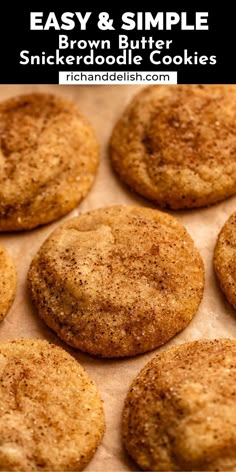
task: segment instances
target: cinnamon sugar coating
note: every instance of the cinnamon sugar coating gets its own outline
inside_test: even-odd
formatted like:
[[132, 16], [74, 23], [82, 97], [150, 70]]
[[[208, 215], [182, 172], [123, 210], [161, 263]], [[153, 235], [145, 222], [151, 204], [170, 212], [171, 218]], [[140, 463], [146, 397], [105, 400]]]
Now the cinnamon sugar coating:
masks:
[[104, 431], [104, 419], [102, 403], [95, 385], [84, 370], [74, 358], [61, 348], [44, 340], [25, 339], [0, 344], [0, 463], [0, 471], [30, 472], [41, 471], [50, 472], [82, 470], [92, 457], [101, 441]]
[[221, 287], [229, 302], [236, 310], [236, 211], [229, 218], [224, 225], [218, 237], [215, 249], [214, 258], [214, 264], [216, 273]]
[[223, 339], [215, 340], [202, 340], [180, 345], [161, 353], [149, 362], [141, 371], [131, 385], [124, 405], [122, 429], [124, 445], [131, 456], [143, 471], [236, 471], [236, 341]]
[[204, 269], [202, 260], [190, 236], [181, 224], [170, 215], [147, 208], [127, 206], [115, 206], [95, 210], [67, 221], [49, 236], [32, 261], [28, 276], [30, 293], [38, 314], [62, 339], [72, 346], [94, 355], [104, 357], [133, 356], [155, 348], [161, 345], [187, 326], [197, 310], [203, 294], [204, 282]]
[[98, 144], [92, 128], [74, 103], [54, 95], [33, 93], [33, 94], [18, 96], [5, 101], [0, 104], [0, 231], [15, 231], [29, 229], [52, 221], [71, 211], [89, 191], [95, 176], [98, 163]]
[[226, 198], [236, 193], [236, 85], [194, 85], [160, 86], [149, 86], [141, 91], [131, 102], [114, 128], [110, 144], [110, 156], [114, 168], [120, 176], [133, 190], [156, 203], [159, 207], [176, 209], [193, 208], [210, 205]]
[[16, 271], [15, 266], [12, 259], [4, 247], [0, 245], [0, 323], [7, 313], [12, 303], [15, 296], [16, 288]]

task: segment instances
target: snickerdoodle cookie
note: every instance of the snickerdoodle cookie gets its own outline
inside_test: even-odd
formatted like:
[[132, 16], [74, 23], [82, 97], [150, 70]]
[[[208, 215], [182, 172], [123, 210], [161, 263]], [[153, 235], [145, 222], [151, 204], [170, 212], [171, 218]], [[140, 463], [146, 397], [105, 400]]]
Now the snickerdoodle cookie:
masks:
[[5, 248], [0, 245], [0, 323], [4, 317], [9, 309], [11, 305], [15, 295], [16, 287], [16, 272], [14, 264], [11, 258]]
[[214, 263], [216, 273], [222, 289], [228, 300], [236, 310], [236, 212], [231, 215], [231, 216], [226, 222], [221, 231], [218, 237], [217, 243], [215, 248]]
[[177, 209], [199, 207], [209, 205], [224, 199], [236, 193], [236, 85], [176, 85], [174, 86], [151, 86], [141, 91], [132, 101], [115, 127], [111, 140], [110, 150], [113, 166], [123, 180], [135, 191], [162, 207]]
[[61, 348], [42, 340], [32, 340], [27, 339], [0, 344], [0, 470], [21, 472], [38, 471], [56, 472], [61, 471], [77, 471], [83, 469], [93, 455], [102, 438], [104, 430], [104, 418], [102, 404], [95, 385], [77, 361]]
[[94, 179], [98, 162], [98, 145], [94, 133], [86, 119], [82, 116], [76, 105], [71, 102], [57, 96], [33, 93], [33, 94], [18, 96], [0, 103], [0, 231], [14, 231], [33, 228], [57, 219], [74, 208], [88, 192]]
[[106, 357], [132, 356], [152, 349], [164, 343], [187, 326], [197, 310], [202, 297], [204, 284], [204, 270], [202, 260], [190, 236], [181, 224], [173, 217], [161, 212], [147, 208], [126, 206], [116, 206], [95, 210], [65, 222], [47, 239], [33, 259], [28, 276], [31, 296], [40, 317], [65, 341], [72, 346], [97, 356]]
[[126, 399], [123, 414], [123, 438], [125, 446], [131, 456], [142, 470], [163, 471], [236, 471], [236, 341], [220, 339], [213, 341], [196, 341], [191, 343], [183, 344], [161, 353], [145, 366], [133, 382]]

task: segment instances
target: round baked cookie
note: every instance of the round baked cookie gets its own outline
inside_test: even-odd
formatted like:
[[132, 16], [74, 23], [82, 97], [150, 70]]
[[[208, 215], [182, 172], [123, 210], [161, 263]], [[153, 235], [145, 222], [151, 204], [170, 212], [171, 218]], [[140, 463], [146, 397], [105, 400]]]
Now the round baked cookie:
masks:
[[94, 454], [102, 438], [104, 431], [104, 418], [102, 404], [95, 385], [76, 360], [61, 348], [42, 340], [31, 340], [27, 339], [0, 344], [0, 368], [1, 378], [0, 387], [1, 391], [0, 400], [0, 470], [23, 472], [44, 470], [50, 472], [82, 470]]
[[235, 211], [226, 222], [221, 231], [218, 237], [215, 249], [214, 259], [214, 263], [216, 274], [218, 278], [221, 288], [228, 300], [231, 304], [236, 310], [236, 213]]
[[224, 199], [236, 193], [236, 85], [187, 85], [161, 86], [157, 85], [143, 89], [132, 101], [115, 127], [111, 138], [110, 149], [111, 158], [114, 168], [120, 176], [133, 190], [156, 203], [159, 207], [178, 209], [199, 207], [209, 205]]
[[28, 229], [53, 221], [72, 210], [88, 192], [94, 179], [98, 163], [98, 146], [96, 138], [90, 125], [80, 112], [75, 104], [60, 97], [47, 94], [33, 94], [18, 96], [5, 101], [0, 104], [0, 231], [14, 231]]
[[204, 285], [204, 269], [202, 260], [189, 235], [182, 225], [173, 217], [161, 212], [147, 208], [127, 206], [116, 206], [94, 210], [65, 222], [48, 238], [32, 261], [28, 276], [30, 293], [34, 304], [40, 317], [68, 344], [81, 350], [100, 357], [111, 357], [133, 356], [158, 347], [186, 327], [196, 312], [202, 297]]
[[4, 317], [9, 309], [13, 301], [15, 295], [16, 287], [16, 272], [14, 264], [11, 258], [8, 253], [4, 247], [0, 245], [0, 323]]
[[155, 471], [236, 471], [236, 341], [223, 339], [211, 341], [199, 341], [183, 344], [161, 353], [145, 366], [133, 382], [127, 395], [124, 408], [122, 429], [124, 445], [131, 456], [142, 470]]

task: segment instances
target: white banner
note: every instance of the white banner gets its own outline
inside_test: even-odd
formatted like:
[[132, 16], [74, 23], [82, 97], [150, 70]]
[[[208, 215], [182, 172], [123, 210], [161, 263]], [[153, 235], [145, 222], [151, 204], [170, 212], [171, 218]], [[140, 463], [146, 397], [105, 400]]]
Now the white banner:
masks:
[[177, 84], [177, 72], [147, 71], [102, 71], [98, 72], [94, 71], [89, 72], [87, 71], [67, 71], [69, 72], [59, 71], [59, 84], [64, 84], [96, 85], [101, 84], [102, 85], [118, 84]]

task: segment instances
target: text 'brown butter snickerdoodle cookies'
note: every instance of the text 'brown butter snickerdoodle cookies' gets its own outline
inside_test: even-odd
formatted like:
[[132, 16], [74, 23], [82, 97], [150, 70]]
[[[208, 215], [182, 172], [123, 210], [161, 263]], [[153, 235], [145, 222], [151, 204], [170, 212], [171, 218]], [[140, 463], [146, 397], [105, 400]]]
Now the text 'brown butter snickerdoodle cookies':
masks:
[[0, 103], [0, 231], [14, 231], [33, 228], [57, 219], [74, 208], [88, 192], [94, 179], [98, 162], [98, 146], [96, 138], [92, 129], [75, 104], [60, 97], [47, 94], [33, 94], [19, 96]]
[[16, 272], [14, 264], [11, 258], [6, 250], [0, 244], [0, 323], [4, 317], [9, 309], [13, 301], [15, 295], [16, 287]]
[[126, 399], [123, 414], [123, 441], [130, 455], [143, 470], [162, 471], [236, 471], [236, 341], [220, 339], [213, 341], [198, 341], [181, 345], [161, 353], [148, 363], [132, 383]]
[[114, 167], [120, 176], [133, 190], [162, 207], [177, 209], [199, 207], [209, 205], [224, 199], [236, 193], [236, 86], [224, 85], [176, 85], [174, 86], [152, 86], [144, 89], [136, 96], [126, 110], [113, 131], [110, 148], [111, 158]]
[[201, 258], [186, 230], [175, 218], [159, 211], [141, 207], [115, 206], [95, 210], [72, 219], [63, 224], [46, 240], [33, 260], [28, 276], [31, 296], [40, 317], [65, 341], [72, 346], [94, 355], [105, 357], [131, 356], [145, 352], [163, 344], [186, 326], [196, 312], [202, 297], [204, 284], [204, 270]]
[[215, 248], [214, 261], [215, 270], [222, 289], [228, 300], [236, 310], [236, 212], [231, 215], [231, 216], [226, 222], [221, 231], [218, 237], [217, 243]]
[[43, 470], [49, 472], [82, 470], [94, 454], [102, 438], [104, 430], [104, 418], [102, 404], [95, 385], [77, 361], [61, 348], [42, 340], [31, 340], [27, 339], [0, 344], [0, 466], [0, 470], [23, 472]]

